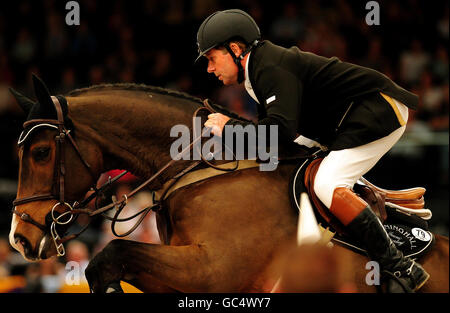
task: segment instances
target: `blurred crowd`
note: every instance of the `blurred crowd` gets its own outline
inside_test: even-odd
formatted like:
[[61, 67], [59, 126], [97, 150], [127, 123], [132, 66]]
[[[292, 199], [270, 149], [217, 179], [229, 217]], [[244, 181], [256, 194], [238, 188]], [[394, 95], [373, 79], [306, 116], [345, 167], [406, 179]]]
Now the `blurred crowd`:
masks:
[[[5, 292], [72, 293], [82, 293], [89, 292], [89, 287], [84, 272], [90, 260], [105, 247], [112, 240], [116, 238], [111, 231], [111, 223], [108, 219], [98, 218], [90, 219], [85, 215], [79, 215], [68, 231], [69, 235], [77, 232], [90, 223], [89, 227], [83, 232], [81, 236], [64, 244], [65, 248], [65, 256], [57, 258], [53, 257], [39, 262], [29, 263], [18, 252], [13, 251], [6, 236], [0, 236], [0, 293]], [[122, 238], [142, 242], [157, 244], [161, 243], [156, 224], [156, 216], [153, 211], [149, 211], [136, 230]], [[121, 199], [124, 194], [128, 194], [139, 181], [136, 177], [130, 174], [125, 174], [111, 190], [100, 197], [99, 207], [111, 202], [113, 196], [117, 199]], [[152, 193], [146, 191], [141, 191], [128, 201], [118, 218], [131, 217], [153, 203]], [[138, 218], [129, 221], [116, 223], [115, 230], [117, 234], [124, 234], [134, 226]], [[108, 180], [112, 176], [118, 175], [116, 170], [103, 174], [99, 181], [99, 186]], [[127, 284], [122, 287], [134, 292], [138, 291]], [[91, 209], [95, 209], [94, 199], [89, 205]], [[113, 217], [113, 213], [109, 212], [108, 216]]]
[[[330, 0], [276, 1], [239, 0], [179, 0], [101, 1], [78, 0], [80, 8], [80, 25], [68, 26], [65, 21], [65, 1], [46, 0], [42, 1], [21, 0], [0, 2], [0, 129], [3, 147], [0, 160], [0, 291], [32, 291], [51, 292], [71, 290], [65, 283], [67, 272], [64, 264], [72, 260], [84, 264], [113, 238], [107, 222], [97, 221], [79, 240], [67, 246], [67, 257], [28, 265], [9, 246], [7, 238], [10, 224], [10, 205], [15, 196], [17, 173], [16, 143], [24, 117], [8, 90], [10, 86], [33, 98], [31, 73], [35, 73], [45, 81], [52, 94], [64, 94], [74, 89], [102, 83], [127, 82], [141, 83], [179, 90], [203, 98], [209, 98], [247, 118], [255, 117], [255, 105], [242, 86], [223, 87], [212, 75], [206, 73], [206, 61], [194, 64], [197, 53], [196, 32], [203, 19], [216, 10], [232, 8], [240, 8], [251, 14], [260, 27], [263, 38], [286, 47], [296, 45], [302, 50], [329, 57], [336, 56], [343, 60], [372, 68], [386, 74], [401, 86], [420, 95], [419, 111], [411, 112], [406, 135], [418, 133], [430, 143], [445, 139], [436, 144], [443, 146], [438, 151], [439, 157], [440, 184], [448, 187], [449, 72], [448, 53], [449, 25], [449, 1], [428, 1], [410, 0], [404, 1], [380, 0], [380, 25], [366, 25], [366, 1]], [[134, 240], [159, 243], [154, 213], [150, 213], [141, 226], [129, 237]], [[131, 214], [148, 203], [150, 194], [142, 193], [127, 209], [124, 215]], [[131, 188], [138, 180], [134, 177], [129, 177], [119, 184], [114, 191], [118, 197]], [[4, 277], [15, 277], [5, 283]], [[448, 208], [448, 190], [446, 198]]]

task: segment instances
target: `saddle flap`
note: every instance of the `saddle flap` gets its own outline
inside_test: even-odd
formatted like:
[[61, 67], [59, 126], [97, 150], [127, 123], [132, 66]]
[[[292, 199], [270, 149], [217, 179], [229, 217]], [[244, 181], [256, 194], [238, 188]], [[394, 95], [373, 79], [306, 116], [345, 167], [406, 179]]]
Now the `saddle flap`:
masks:
[[424, 198], [424, 194], [426, 189], [422, 187], [418, 187], [407, 189], [399, 190], [397, 191], [384, 189], [376, 186], [363, 177], [361, 177], [355, 185], [355, 188], [359, 188], [359, 190], [365, 189], [369, 189], [373, 194], [382, 196], [384, 202], [393, 205], [397, 206], [399, 209], [403, 209], [406, 212], [419, 215], [419, 216], [424, 215], [423, 211], [425, 210], [427, 216], [431, 215], [431, 211], [424, 209], [425, 203]]
[[346, 234], [345, 227], [329, 210], [320, 200], [316, 195], [314, 191], [314, 181], [315, 177], [323, 158], [319, 158], [312, 161], [307, 167], [305, 171], [304, 180], [304, 184], [308, 192], [309, 196], [321, 218], [329, 225], [340, 234]]
[[401, 200], [414, 200], [419, 199], [425, 195], [426, 189], [422, 187], [416, 187], [407, 189], [397, 190], [390, 190], [381, 188], [376, 186], [363, 177], [362, 177], [358, 180], [361, 182], [372, 189], [381, 193], [385, 194], [387, 199], [394, 200], [392, 199]]
[[387, 220], [387, 214], [385, 208], [385, 201], [386, 201], [384, 193], [374, 191], [374, 190], [367, 186], [356, 183], [353, 188], [354, 192], [360, 196], [364, 200], [369, 204], [369, 206], [372, 210], [383, 223]]
[[423, 196], [418, 199], [397, 199], [387, 198], [386, 201], [403, 207], [415, 210], [418, 210], [423, 209], [425, 204], [424, 198]]

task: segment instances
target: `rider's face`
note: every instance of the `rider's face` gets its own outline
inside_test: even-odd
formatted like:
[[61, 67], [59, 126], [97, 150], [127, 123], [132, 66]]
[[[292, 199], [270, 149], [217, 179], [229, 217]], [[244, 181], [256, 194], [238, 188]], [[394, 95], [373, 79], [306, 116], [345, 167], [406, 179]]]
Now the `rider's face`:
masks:
[[238, 73], [238, 69], [234, 62], [232, 57], [228, 52], [218, 49], [214, 48], [207, 52], [205, 56], [208, 60], [207, 73], [214, 73], [218, 79], [222, 81], [224, 85], [231, 85], [237, 83]]

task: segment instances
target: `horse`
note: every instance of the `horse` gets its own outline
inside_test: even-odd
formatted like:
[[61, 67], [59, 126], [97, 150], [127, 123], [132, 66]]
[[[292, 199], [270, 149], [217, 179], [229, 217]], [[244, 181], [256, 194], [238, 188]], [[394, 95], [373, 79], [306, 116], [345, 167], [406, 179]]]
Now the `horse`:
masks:
[[[72, 202], [81, 201], [102, 173], [114, 169], [125, 169], [142, 178], [152, 177], [157, 173], [162, 174], [145, 186], [150, 190], [159, 190], [174, 176], [195, 163], [192, 159], [173, 161], [169, 151], [176, 138], [168, 136], [173, 125], [191, 125], [193, 114], [204, 104], [201, 100], [187, 94], [158, 87], [133, 84], [103, 84], [75, 90], [64, 96], [52, 97], [44, 83], [33, 75], [36, 102], [12, 90], [19, 104], [34, 123], [25, 123], [18, 150], [19, 166], [17, 198], [14, 204], [9, 238], [12, 246], [28, 260], [35, 261], [58, 255], [60, 247], [56, 243], [51, 223], [55, 216], [70, 212]], [[115, 238], [91, 260], [85, 274], [92, 292], [118, 291], [117, 283], [124, 281], [145, 292], [270, 292], [278, 281], [291, 251], [297, 247], [297, 231], [298, 212], [292, 208], [288, 194], [289, 178], [297, 164], [290, 162], [280, 162], [274, 171], [261, 171], [256, 167], [233, 171], [189, 184], [171, 193], [162, 203], [162, 209], [157, 211], [157, 225], [163, 244], [153, 244]], [[431, 252], [419, 261], [432, 276], [421, 291], [426, 292], [448, 292], [448, 238], [436, 234], [436, 243]], [[334, 246], [335, 251], [349, 262], [348, 277], [358, 292], [376, 292], [376, 288], [365, 283], [367, 257], [342, 247]], [[55, 109], [56, 98], [61, 104], [61, 109]], [[71, 144], [60, 144], [63, 139]], [[208, 112], [199, 114], [205, 117]]]

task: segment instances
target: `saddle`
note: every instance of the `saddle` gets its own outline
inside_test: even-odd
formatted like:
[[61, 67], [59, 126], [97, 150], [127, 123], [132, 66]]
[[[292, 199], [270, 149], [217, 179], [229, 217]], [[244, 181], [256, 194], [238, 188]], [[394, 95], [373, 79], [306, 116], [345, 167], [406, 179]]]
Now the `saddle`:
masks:
[[[431, 211], [424, 208], [425, 203], [424, 196], [426, 189], [421, 187], [399, 190], [389, 190], [378, 187], [371, 183], [366, 178], [360, 178], [353, 187], [353, 191], [368, 203], [371, 208], [380, 220], [395, 244], [406, 256], [418, 258], [422, 256], [431, 248], [434, 241], [434, 235], [428, 231], [428, 221], [431, 217]], [[334, 233], [332, 240], [337, 243], [348, 247], [360, 253], [366, 253], [356, 238], [352, 238], [343, 225], [318, 198], [313, 189], [315, 176], [323, 158], [317, 158], [308, 163], [304, 163], [297, 167], [291, 179], [291, 196], [298, 200], [292, 203], [300, 203], [298, 199], [301, 192], [306, 191], [311, 201], [317, 220], [323, 230], [327, 228]]]

